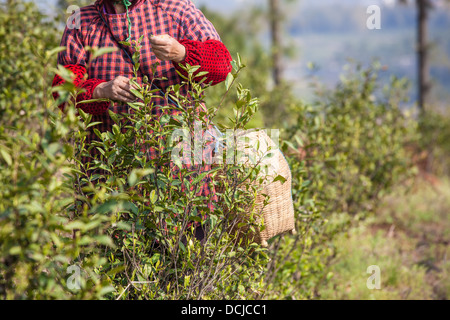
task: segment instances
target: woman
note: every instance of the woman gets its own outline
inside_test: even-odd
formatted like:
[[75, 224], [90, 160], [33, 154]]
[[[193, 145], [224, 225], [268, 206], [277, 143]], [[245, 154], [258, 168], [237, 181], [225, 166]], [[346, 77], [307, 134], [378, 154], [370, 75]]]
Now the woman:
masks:
[[[175, 70], [185, 73], [178, 63], [202, 66], [201, 71], [208, 71], [208, 80], [216, 84], [222, 82], [231, 70], [230, 55], [213, 26], [189, 0], [133, 0], [129, 2], [125, 0], [97, 0], [95, 4], [81, 9], [81, 27], [74, 29], [66, 28], [61, 43], [67, 49], [58, 55], [58, 63], [73, 71], [78, 75], [78, 85], [88, 90], [78, 99], [107, 98], [124, 102], [132, 101], [135, 97], [130, 92], [129, 79], [132, 75], [132, 64], [127, 54], [122, 50], [99, 57], [90, 63], [89, 70], [85, 70], [89, 60], [89, 54], [84, 47], [119, 47], [118, 41], [136, 40], [143, 35], [141, 68], [145, 75], [150, 75], [152, 65], [159, 62], [160, 64], [156, 71], [156, 77], [165, 77], [169, 80], [159, 84], [162, 89], [181, 81]], [[83, 106], [84, 111], [95, 115], [104, 113], [108, 110], [109, 103], [98, 103]], [[82, 82], [82, 76], [87, 71], [89, 77], [88, 81]], [[54, 84], [61, 84], [61, 79], [56, 76]], [[144, 74], [140, 74], [138, 80], [142, 81]]]
[[[212, 82], [213, 85], [224, 81], [231, 70], [231, 57], [214, 27], [194, 5], [190, 0], [97, 0], [94, 4], [81, 9], [81, 28], [65, 28], [61, 43], [66, 49], [58, 54], [58, 63], [76, 74], [75, 84], [86, 90], [78, 96], [77, 101], [106, 98], [116, 101], [113, 106], [108, 102], [99, 102], [77, 105], [84, 111], [93, 115], [92, 122], [102, 122], [95, 127], [102, 132], [110, 131], [114, 123], [109, 115], [108, 110], [118, 113], [129, 111], [126, 102], [134, 101], [136, 97], [131, 93], [129, 80], [133, 77], [133, 65], [130, 59], [133, 53], [131, 48], [118, 45], [122, 41], [138, 40], [143, 35], [140, 66], [137, 82], [142, 83], [144, 76], [152, 77], [152, 65], [159, 64], [153, 77], [168, 79], [154, 82], [163, 92], [171, 85], [181, 83], [181, 79], [177, 72], [186, 73], [178, 64], [200, 65], [198, 72], [207, 71], [207, 82]], [[117, 51], [103, 55], [91, 61], [87, 47], [119, 47]], [[154, 105], [168, 105], [164, 98], [155, 98]], [[91, 127], [86, 143], [97, 139]], [[206, 196], [211, 193], [206, 182], [201, 193]], [[53, 86], [61, 85], [64, 81], [56, 75]], [[93, 147], [90, 155], [95, 156], [98, 151]], [[155, 114], [161, 113], [160, 109], [154, 109]]]

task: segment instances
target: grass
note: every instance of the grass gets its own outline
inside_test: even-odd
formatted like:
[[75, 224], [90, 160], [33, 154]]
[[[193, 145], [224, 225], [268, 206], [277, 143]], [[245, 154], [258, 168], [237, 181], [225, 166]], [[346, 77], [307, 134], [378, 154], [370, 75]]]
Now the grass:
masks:
[[[450, 180], [443, 180], [436, 186], [430, 186], [426, 181], [418, 180], [413, 189], [408, 191], [405, 186], [399, 186], [392, 194], [385, 198], [376, 215], [355, 227], [337, 239], [335, 245], [339, 248], [339, 252], [330, 268], [332, 276], [319, 290], [320, 299], [377, 300], [447, 300], [450, 296], [450, 264], [448, 260], [450, 233]], [[381, 288], [372, 290], [367, 288], [367, 281], [371, 274], [366, 273], [368, 266], [376, 265], [380, 267]]]

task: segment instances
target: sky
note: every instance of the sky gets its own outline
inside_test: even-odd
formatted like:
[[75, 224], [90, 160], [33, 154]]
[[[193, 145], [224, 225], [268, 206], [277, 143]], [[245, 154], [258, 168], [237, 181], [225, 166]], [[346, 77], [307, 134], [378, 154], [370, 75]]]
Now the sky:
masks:
[[[234, 11], [234, 10], [242, 8], [249, 4], [254, 5], [259, 5], [264, 6], [267, 2], [267, 0], [198, 0], [191, 0], [198, 6], [205, 5], [209, 8], [213, 10], [221, 11], [227, 13]], [[299, 5], [310, 6], [325, 6], [338, 3], [352, 5], [350, 4], [367, 5], [382, 5], [380, 4], [388, 5], [392, 5], [397, 0], [319, 0], [299, 0]], [[44, 7], [47, 7], [55, 4], [58, 0], [35, 0]], [[76, 0], [72, 0], [72, 3], [76, 5], [77, 1]]]

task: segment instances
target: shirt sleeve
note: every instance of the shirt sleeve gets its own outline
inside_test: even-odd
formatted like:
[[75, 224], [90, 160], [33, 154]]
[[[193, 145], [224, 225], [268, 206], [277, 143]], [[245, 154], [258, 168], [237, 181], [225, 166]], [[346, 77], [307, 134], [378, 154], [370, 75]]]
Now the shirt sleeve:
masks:
[[[61, 42], [60, 46], [66, 49], [58, 53], [58, 64], [73, 72], [75, 76], [74, 85], [85, 90], [77, 96], [77, 102], [79, 102], [93, 99], [93, 92], [98, 85], [106, 81], [98, 79], [86, 79], [87, 72], [86, 67], [88, 57], [83, 44], [80, 31], [79, 29], [70, 29], [66, 27]], [[95, 102], [91, 103], [77, 105], [85, 112], [95, 115], [107, 112], [110, 104], [109, 102]], [[64, 81], [60, 76], [55, 75], [52, 85], [54, 87], [62, 85]], [[55, 91], [52, 96], [56, 99], [60, 96]], [[62, 110], [64, 110], [65, 104], [57, 106]]]
[[61, 40], [60, 46], [66, 49], [58, 53], [58, 64], [65, 66], [66, 65], [80, 65], [86, 67], [88, 59], [87, 53], [84, 47], [84, 44], [82, 39], [81, 30], [78, 28], [71, 29], [66, 27]]
[[183, 39], [203, 41], [212, 39], [220, 41], [220, 37], [212, 23], [207, 19], [201, 11], [196, 8], [192, 1], [188, 1], [188, 3], [184, 9], [183, 14], [181, 18], [182, 31], [183, 33], [182, 37]]
[[[208, 73], [206, 76], [208, 83], [217, 84], [224, 81], [228, 74], [232, 70], [231, 63], [232, 58], [226, 46], [222, 43], [219, 35], [211, 22], [205, 17], [203, 13], [199, 10], [189, 0], [189, 4], [185, 9], [182, 20], [182, 34], [180, 42], [186, 49], [186, 58], [181, 64], [201, 67], [196, 73], [207, 71]], [[174, 65], [179, 72], [186, 76], [185, 70], [180, 65], [175, 63]]]
[[[186, 59], [180, 64], [195, 66], [201, 66], [197, 73], [207, 71], [206, 82], [215, 85], [224, 81], [232, 69], [231, 64], [231, 56], [223, 43], [216, 40], [207, 40], [203, 42], [192, 40], [181, 40], [180, 43], [186, 47]], [[186, 77], [187, 75], [186, 71], [178, 64], [176, 64], [176, 69]], [[200, 81], [204, 77], [200, 78], [196, 79], [195, 77], [194, 80]]]
[[[96, 87], [101, 83], [105, 82], [104, 80], [94, 79], [85, 79], [86, 72], [86, 68], [81, 65], [66, 65], [65, 68], [71, 71], [75, 75], [74, 84], [78, 87], [84, 89], [77, 97], [77, 102], [85, 101], [93, 99], [93, 93]], [[78, 107], [87, 113], [94, 115], [98, 115], [107, 112], [109, 106], [109, 102], [93, 102], [91, 103], [78, 104]], [[59, 75], [55, 75], [51, 86], [55, 87], [60, 86], [64, 84], [64, 80]], [[58, 92], [53, 92], [53, 96], [56, 101], [59, 97]], [[58, 106], [64, 112], [65, 103]]]

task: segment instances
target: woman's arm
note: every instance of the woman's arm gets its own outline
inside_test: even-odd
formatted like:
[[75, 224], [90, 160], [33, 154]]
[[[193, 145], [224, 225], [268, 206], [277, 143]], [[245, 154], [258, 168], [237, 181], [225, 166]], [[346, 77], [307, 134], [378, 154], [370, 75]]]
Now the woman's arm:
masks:
[[[78, 95], [76, 100], [79, 102], [94, 99], [94, 90], [101, 84], [107, 82], [102, 80], [96, 79], [91, 79], [85, 80], [86, 70], [84, 66], [77, 64], [73, 65], [65, 65], [65, 68], [73, 72], [75, 76], [74, 85], [85, 90]], [[95, 102], [91, 103], [81, 104], [78, 105], [84, 112], [95, 115], [101, 114], [106, 112], [109, 107], [110, 103], [108, 102]], [[65, 81], [59, 75], [55, 75], [52, 83], [52, 87], [55, 87], [63, 85]], [[59, 94], [57, 92], [53, 92], [53, 96], [56, 101], [59, 97]], [[65, 103], [58, 106], [64, 112]]]
[[[77, 102], [95, 99], [107, 99], [124, 102], [132, 102], [137, 98], [130, 92], [131, 86], [128, 78], [122, 77], [118, 77], [110, 81], [98, 79], [87, 79], [86, 75], [87, 71], [85, 65], [87, 64], [88, 56], [85, 50], [81, 35], [79, 29], [65, 29], [60, 46], [67, 48], [58, 54], [58, 64], [63, 66], [75, 74], [74, 85], [85, 90], [77, 96]], [[104, 102], [95, 102], [84, 104], [77, 104], [84, 112], [95, 115], [106, 113], [111, 103], [106, 101]], [[64, 84], [64, 80], [59, 76], [55, 75], [52, 85], [54, 87], [59, 86]], [[54, 91], [53, 95], [56, 100], [59, 96], [58, 93]], [[64, 110], [65, 104], [60, 104], [59, 109]]]
[[215, 85], [225, 80], [228, 74], [232, 69], [231, 63], [232, 59], [230, 54], [225, 45], [221, 42], [220, 37], [213, 25], [195, 5], [191, 1], [187, 1], [182, 10], [174, 12], [174, 20], [179, 21], [181, 30], [178, 40], [166, 35], [150, 37], [153, 51], [158, 58], [165, 61], [171, 60], [178, 71], [186, 76], [185, 70], [179, 64], [187, 64], [201, 67], [197, 72], [208, 72], [206, 81]]
[[[88, 60], [88, 56], [83, 43], [80, 29], [75, 28], [71, 29], [67, 27], [65, 28], [60, 45], [66, 49], [60, 52], [59, 51], [57, 63], [74, 73], [75, 77], [74, 81], [74, 85], [85, 90], [77, 96], [77, 102], [85, 101], [94, 99], [94, 92], [98, 86], [106, 81], [98, 79], [86, 79], [86, 65]], [[84, 112], [96, 115], [107, 112], [110, 105], [110, 102], [94, 102], [96, 103], [80, 104], [78, 105]], [[52, 85], [54, 87], [59, 86], [64, 84], [64, 80], [59, 75], [55, 75]], [[54, 92], [53, 97], [58, 100], [59, 97], [58, 92]], [[58, 106], [64, 112], [65, 103]]]
[[157, 58], [164, 61], [172, 61], [176, 69], [182, 74], [187, 76], [187, 73], [180, 65], [200, 66], [200, 68], [196, 73], [207, 71], [206, 82], [215, 85], [225, 80], [229, 72], [231, 72], [231, 57], [227, 49], [223, 43], [217, 40], [207, 40], [203, 42], [195, 40], [177, 40], [168, 35], [162, 35], [160, 36], [152, 36], [150, 40], [151, 42], [153, 51]]
[[[202, 67], [196, 73], [205, 71], [208, 72], [206, 82], [215, 85], [224, 81], [228, 75], [232, 70], [231, 62], [232, 58], [228, 50], [223, 43], [217, 40], [207, 40], [203, 42], [192, 40], [181, 40], [180, 42], [186, 49], [186, 57], [180, 64], [188, 64], [192, 66], [198, 66]], [[179, 63], [175, 63], [175, 66], [178, 71], [187, 76], [186, 71], [182, 68], [181, 68]]]
[[[77, 96], [77, 102], [85, 101], [95, 99], [107, 99], [124, 102], [132, 102], [136, 100], [136, 97], [130, 92], [131, 86], [128, 78], [120, 76], [111, 81], [106, 81], [98, 79], [91, 79], [85, 80], [86, 68], [80, 65], [66, 65], [65, 68], [73, 72], [76, 76], [74, 82], [76, 86], [85, 90]], [[103, 102], [84, 103], [78, 105], [84, 112], [95, 115], [106, 113], [110, 105], [110, 102], [107, 101]], [[59, 86], [64, 84], [64, 80], [60, 76], [56, 75], [52, 84], [53, 87]], [[53, 96], [56, 100], [59, 96], [57, 92], [53, 92]], [[58, 107], [64, 112], [64, 103]]]

